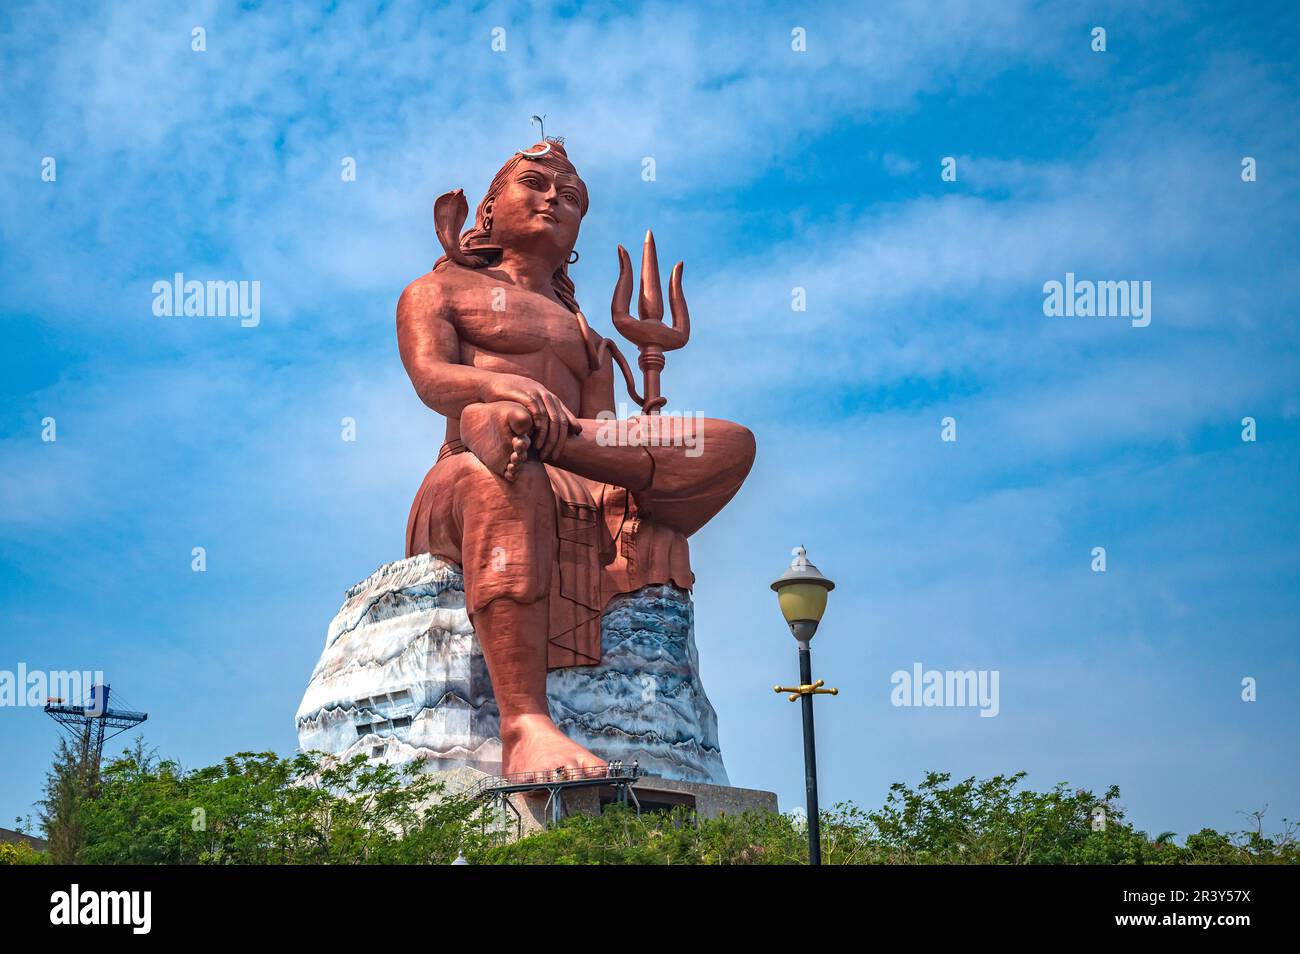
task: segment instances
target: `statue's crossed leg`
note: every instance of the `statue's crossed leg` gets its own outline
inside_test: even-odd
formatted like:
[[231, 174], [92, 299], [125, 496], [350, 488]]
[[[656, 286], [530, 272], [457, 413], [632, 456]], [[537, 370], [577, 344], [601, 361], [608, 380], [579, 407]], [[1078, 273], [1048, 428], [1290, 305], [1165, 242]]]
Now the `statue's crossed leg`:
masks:
[[[471, 405], [461, 417], [461, 433], [467, 452], [445, 454], [425, 478], [408, 521], [407, 555], [431, 551], [459, 563], [464, 571], [467, 606], [489, 669], [500, 714], [504, 773], [550, 771], [560, 767], [601, 766], [601, 760], [563, 735], [550, 720], [546, 696], [550, 602], [557, 555], [556, 498], [547, 470], [531, 451], [521, 424], [532, 420], [519, 404], [499, 402], [489, 405]], [[754, 438], [746, 428], [723, 420], [676, 418], [670, 426], [667, 447], [611, 441], [608, 421], [583, 420], [581, 433], [570, 435], [551, 465], [593, 481], [627, 488], [635, 499], [639, 516], [688, 537], [720, 511], [740, 487], [753, 462]]]

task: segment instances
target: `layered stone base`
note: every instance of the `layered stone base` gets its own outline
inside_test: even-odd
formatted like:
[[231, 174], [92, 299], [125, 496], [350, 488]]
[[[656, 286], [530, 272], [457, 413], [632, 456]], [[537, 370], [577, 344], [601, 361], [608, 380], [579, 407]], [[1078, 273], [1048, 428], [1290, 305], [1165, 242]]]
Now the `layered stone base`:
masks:
[[[467, 768], [493, 775], [500, 774], [499, 718], [486, 665], [465, 608], [461, 571], [452, 563], [427, 554], [385, 565], [349, 591], [328, 632], [324, 651], [313, 673], [296, 718], [300, 747], [348, 758], [359, 753], [395, 764], [420, 759], [431, 772]], [[728, 780], [719, 749], [716, 714], [703, 689], [693, 635], [693, 609], [689, 594], [675, 587], [655, 585], [613, 599], [602, 619], [602, 659], [600, 665], [551, 671], [547, 680], [551, 714], [562, 731], [603, 758], [638, 762], [643, 772], [668, 779], [726, 787]]]

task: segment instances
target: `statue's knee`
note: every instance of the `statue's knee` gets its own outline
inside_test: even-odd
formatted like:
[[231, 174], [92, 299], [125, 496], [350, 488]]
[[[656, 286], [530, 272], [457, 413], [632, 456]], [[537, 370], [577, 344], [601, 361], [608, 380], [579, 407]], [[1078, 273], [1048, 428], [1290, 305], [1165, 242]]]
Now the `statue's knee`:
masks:
[[554, 493], [545, 466], [536, 460], [528, 460], [517, 468], [512, 479], [493, 474], [481, 464], [475, 470], [472, 482], [461, 489], [462, 498], [466, 503], [466, 509], [478, 512], [481, 518], [494, 521], [510, 515], [508, 519], [523, 520], [526, 526], [522, 528], [532, 534], [545, 534], [553, 532], [554, 510]]
[[754, 434], [749, 428], [737, 424], [732, 426], [736, 429], [735, 440], [739, 457], [744, 461], [746, 470], [752, 465], [756, 454], [756, 442]]
[[542, 493], [551, 494], [550, 482], [543, 463], [531, 458], [516, 468], [514, 478], [509, 480], [502, 476], [494, 473], [473, 454], [468, 452], [463, 455], [464, 460], [457, 478], [457, 483], [461, 490], [469, 486], [478, 494], [515, 496]]
[[716, 462], [721, 475], [732, 481], [743, 480], [748, 474], [754, 462], [756, 451], [756, 443], [753, 433], [745, 426], [728, 421], [707, 421], [705, 428], [705, 438], [706, 456], [710, 441], [717, 450]]
[[540, 461], [530, 458], [517, 467], [512, 481], [504, 481], [508, 487], [507, 492], [513, 492], [531, 497], [542, 494], [549, 497], [552, 493], [550, 480], [545, 467]]

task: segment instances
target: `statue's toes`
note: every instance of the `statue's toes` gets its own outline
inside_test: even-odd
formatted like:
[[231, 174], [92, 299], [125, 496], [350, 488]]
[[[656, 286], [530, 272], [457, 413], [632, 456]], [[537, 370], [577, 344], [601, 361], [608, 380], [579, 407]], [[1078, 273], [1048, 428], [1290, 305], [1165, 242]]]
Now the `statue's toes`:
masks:
[[527, 435], [533, 427], [533, 420], [526, 408], [516, 403], [511, 402], [512, 405], [508, 411], [506, 417], [507, 424], [511, 432], [515, 435]]

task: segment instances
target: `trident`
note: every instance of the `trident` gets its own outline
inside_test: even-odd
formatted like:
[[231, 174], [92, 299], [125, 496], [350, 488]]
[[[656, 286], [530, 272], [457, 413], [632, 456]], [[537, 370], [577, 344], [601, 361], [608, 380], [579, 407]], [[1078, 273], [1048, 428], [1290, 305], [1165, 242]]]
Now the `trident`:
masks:
[[616, 329], [623, 337], [637, 346], [639, 351], [638, 364], [644, 375], [644, 396], [641, 407], [643, 413], [657, 416], [667, 399], [661, 394], [661, 373], [666, 363], [665, 352], [682, 348], [689, 340], [690, 326], [689, 314], [681, 285], [683, 262], [678, 262], [671, 272], [669, 294], [672, 322], [670, 327], [663, 323], [664, 309], [657, 254], [652, 231], [647, 231], [644, 242], [637, 319], [629, 314], [633, 282], [630, 256], [623, 246], [618, 246], [620, 269], [611, 304], [611, 316]]

